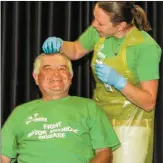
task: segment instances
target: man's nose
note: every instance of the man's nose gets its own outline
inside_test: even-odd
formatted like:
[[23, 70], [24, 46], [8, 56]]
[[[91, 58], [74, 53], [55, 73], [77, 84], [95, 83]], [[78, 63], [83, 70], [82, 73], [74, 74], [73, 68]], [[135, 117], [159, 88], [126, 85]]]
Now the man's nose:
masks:
[[59, 71], [57, 68], [53, 70], [53, 74], [54, 76], [58, 76], [60, 72]]

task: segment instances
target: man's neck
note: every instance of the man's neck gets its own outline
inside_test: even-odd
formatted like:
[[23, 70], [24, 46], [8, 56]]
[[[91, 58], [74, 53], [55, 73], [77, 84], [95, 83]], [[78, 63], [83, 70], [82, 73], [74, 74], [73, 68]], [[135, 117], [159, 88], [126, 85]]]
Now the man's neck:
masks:
[[56, 95], [58, 94], [54, 95], [43, 95], [43, 96], [42, 100], [45, 101], [56, 100], [64, 98], [68, 96], [68, 94], [66, 91], [64, 94], [60, 94]]

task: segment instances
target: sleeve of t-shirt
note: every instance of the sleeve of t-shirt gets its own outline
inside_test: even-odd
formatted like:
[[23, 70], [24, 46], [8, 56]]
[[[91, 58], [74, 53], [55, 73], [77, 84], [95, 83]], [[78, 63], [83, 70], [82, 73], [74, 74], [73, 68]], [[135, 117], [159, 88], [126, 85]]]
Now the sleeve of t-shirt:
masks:
[[2, 155], [12, 159], [15, 159], [17, 154], [16, 151], [16, 141], [15, 126], [16, 118], [15, 118], [13, 113], [12, 113], [7, 120], [2, 128]]
[[94, 119], [93, 120], [92, 125], [90, 129], [90, 134], [92, 142], [93, 148], [93, 149], [108, 148], [108, 147], [112, 149], [113, 152], [116, 149], [120, 146], [120, 142], [111, 124], [103, 110], [100, 108], [95, 104], [94, 107], [96, 107], [96, 114]]
[[94, 48], [95, 42], [97, 41], [95, 41], [98, 34], [96, 30], [91, 26], [87, 28], [84, 33], [80, 36], [78, 40], [79, 40], [81, 44], [84, 49], [92, 51]]
[[148, 45], [141, 47], [139, 50], [139, 54], [137, 58], [137, 62], [136, 69], [137, 76], [140, 82], [143, 81], [147, 81], [157, 79], [159, 79], [159, 66], [161, 54], [161, 48], [159, 46], [155, 45]]

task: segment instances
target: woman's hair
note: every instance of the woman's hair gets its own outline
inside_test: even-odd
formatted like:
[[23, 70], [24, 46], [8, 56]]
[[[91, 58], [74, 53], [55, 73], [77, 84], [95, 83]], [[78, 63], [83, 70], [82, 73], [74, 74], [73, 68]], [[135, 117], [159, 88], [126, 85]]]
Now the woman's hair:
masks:
[[50, 55], [61, 55], [62, 56], [67, 60], [69, 72], [73, 75], [72, 63], [71, 62], [66, 55], [60, 53], [52, 54], [46, 54], [42, 53], [38, 56], [37, 56], [34, 62], [34, 66], [33, 71], [34, 74], [39, 74], [40, 70], [41, 62], [43, 56]]
[[107, 14], [111, 15], [111, 20], [113, 24], [118, 24], [124, 21], [125, 22], [128, 24], [135, 24], [136, 27], [140, 30], [148, 31], [152, 29], [151, 28], [148, 22], [147, 17], [145, 12], [141, 7], [137, 5], [133, 5], [133, 2], [123, 2], [117, 1], [113, 2], [109, 1], [103, 2], [102, 1], [95, 3], [97, 4], [99, 8], [103, 9]]

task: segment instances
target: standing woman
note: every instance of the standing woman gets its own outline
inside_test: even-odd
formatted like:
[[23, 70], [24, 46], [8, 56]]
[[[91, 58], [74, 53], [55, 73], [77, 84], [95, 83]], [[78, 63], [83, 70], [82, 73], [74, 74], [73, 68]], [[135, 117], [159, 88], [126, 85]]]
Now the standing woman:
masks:
[[60, 38], [55, 37], [51, 37], [46, 40], [43, 45], [43, 51], [46, 53], [53, 53], [57, 51], [60, 51], [66, 54], [71, 60], [76, 60], [84, 56], [92, 51], [94, 51], [93, 57], [91, 65], [94, 75], [96, 83], [96, 87], [94, 91], [93, 99], [104, 109], [116, 132], [121, 142], [121, 147], [113, 153], [113, 163], [152, 163], [153, 149], [154, 115], [154, 108], [156, 103], [159, 75], [159, 65], [161, 53], [161, 50], [159, 46], [146, 31], [152, 30], [148, 24], [146, 15], [143, 9], [139, 5], [134, 5], [130, 2], [111, 2], [107, 1], [105, 2], [97, 2], [94, 9], [94, 20], [91, 26], [81, 35], [77, 41], [72, 42], [64, 41]]

